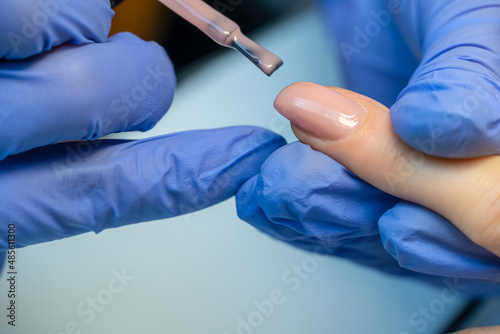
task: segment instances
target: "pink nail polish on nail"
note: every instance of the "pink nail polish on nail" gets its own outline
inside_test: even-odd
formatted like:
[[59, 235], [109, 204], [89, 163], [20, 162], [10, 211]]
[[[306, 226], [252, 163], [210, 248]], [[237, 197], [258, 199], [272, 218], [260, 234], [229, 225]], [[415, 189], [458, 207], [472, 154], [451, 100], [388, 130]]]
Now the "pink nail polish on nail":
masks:
[[299, 82], [287, 87], [279, 94], [274, 103], [275, 109], [297, 127], [302, 129], [318, 137], [331, 140], [337, 140], [342, 138], [354, 130], [362, 122], [366, 115], [366, 111], [356, 103], [327, 87], [308, 82]]

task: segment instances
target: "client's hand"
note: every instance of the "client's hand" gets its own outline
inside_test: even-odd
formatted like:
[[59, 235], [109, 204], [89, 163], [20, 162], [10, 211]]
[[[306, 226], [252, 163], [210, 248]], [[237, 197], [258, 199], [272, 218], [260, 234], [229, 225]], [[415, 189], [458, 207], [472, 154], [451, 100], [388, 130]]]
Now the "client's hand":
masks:
[[[314, 150], [300, 143], [294, 143], [278, 150], [264, 164], [259, 175], [249, 180], [240, 190], [237, 197], [240, 216], [256, 227], [275, 237], [302, 248], [343, 257], [395, 274], [417, 276], [433, 282], [443, 282], [442, 276], [497, 282], [500, 278], [500, 190], [500, 156], [462, 160], [452, 160], [428, 156], [409, 147], [393, 132], [389, 111], [386, 107], [362, 95], [336, 88], [332, 89], [310, 83], [298, 83], [284, 89], [276, 99], [275, 108], [291, 121], [294, 132], [301, 142], [311, 146]], [[498, 291], [499, 286], [468, 282], [469, 293]], [[409, 216], [408, 212], [420, 212], [418, 216]], [[420, 205], [421, 211], [412, 210]]]
[[289, 87], [279, 95], [275, 103], [277, 110], [291, 121], [294, 132], [301, 142], [309, 145], [314, 149], [326, 154], [346, 167], [355, 174], [376, 187], [396, 197], [422, 205], [435, 211], [448, 219], [475, 243], [500, 256], [500, 156], [495, 156], [463, 160], [453, 160], [427, 156], [407, 146], [392, 130], [390, 117], [386, 107], [364, 96], [338, 88], [334, 90], [309, 83], [300, 83]]

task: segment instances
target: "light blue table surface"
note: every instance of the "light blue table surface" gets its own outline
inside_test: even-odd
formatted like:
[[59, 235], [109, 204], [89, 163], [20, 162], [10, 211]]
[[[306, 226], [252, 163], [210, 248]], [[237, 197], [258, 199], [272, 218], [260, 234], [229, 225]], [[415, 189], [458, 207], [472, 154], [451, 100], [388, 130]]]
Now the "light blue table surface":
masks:
[[[200, 333], [232, 334], [375, 333], [435, 333], [452, 319], [465, 302], [461, 297], [449, 304], [441, 301], [441, 291], [413, 281], [389, 277], [342, 260], [331, 258], [320, 260], [261, 234], [237, 218], [233, 198], [221, 204], [188, 216], [136, 225], [104, 232], [98, 235], [91, 234], [23, 249], [18, 252], [19, 279], [18, 326], [14, 329], [7, 326], [4, 314], [0, 319], [0, 333], [46, 334], [67, 333], [119, 334]], [[336, 56], [315, 10], [309, 10], [267, 28], [254, 36], [256, 40], [282, 57], [286, 65], [269, 79], [238, 53], [228, 50], [195, 66], [180, 84], [172, 108], [154, 129], [146, 133], [115, 134], [115, 138], [140, 138], [183, 130], [249, 124], [267, 127], [283, 135], [290, 141], [294, 139], [287, 122], [273, 110], [272, 104], [275, 96], [284, 87], [296, 81], [312, 81], [323, 84], [341, 85]], [[305, 264], [311, 269], [308, 277], [298, 279], [299, 286], [295, 291], [288, 280], [292, 266]], [[97, 296], [108, 303], [92, 319], [86, 302]], [[256, 305], [279, 293], [281, 303], [260, 311]], [[434, 307], [434, 316], [429, 320], [420, 315], [421, 309]], [[132, 278], [121, 283], [112, 278], [123, 270]], [[4, 274], [0, 284], [0, 292], [4, 293], [7, 288]], [[440, 302], [445, 309], [435, 309]], [[72, 325], [81, 331], [71, 330]], [[110, 294], [110, 282], [114, 292]]]

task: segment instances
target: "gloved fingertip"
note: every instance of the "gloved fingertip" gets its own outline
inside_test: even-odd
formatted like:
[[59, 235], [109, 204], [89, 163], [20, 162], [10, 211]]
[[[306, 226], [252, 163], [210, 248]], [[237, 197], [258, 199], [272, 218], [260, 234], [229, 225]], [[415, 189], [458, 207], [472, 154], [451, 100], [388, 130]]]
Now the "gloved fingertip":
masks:
[[379, 220], [380, 233], [384, 247], [398, 262], [400, 266], [413, 271], [432, 275], [484, 280], [494, 282], [500, 277], [500, 259], [483, 248], [475, 244], [447, 220], [436, 213], [418, 205], [409, 202], [401, 201], [393, 208], [387, 211]]
[[0, 59], [25, 59], [49, 50], [55, 47], [66, 43], [79, 45], [96, 42], [105, 42], [109, 33], [111, 25], [111, 20], [114, 14], [109, 5], [109, 0], [67, 1], [26, 0], [24, 1], [4, 1], [0, 3], [0, 20], [3, 24], [0, 28]]
[[[79, 140], [93, 140], [112, 133], [130, 131], [146, 131], [154, 127], [169, 109], [173, 101], [176, 79], [173, 66], [165, 50], [159, 44], [144, 41], [129, 33], [113, 35], [106, 43], [94, 43], [81, 46], [67, 45], [56, 48], [39, 56], [22, 61], [4, 62], [0, 66], [0, 73], [3, 85], [0, 91], [0, 99], [5, 110], [10, 111], [3, 114], [4, 123], [0, 123], [0, 157], [15, 154], [40, 146], [64, 141]], [[26, 115], [30, 115], [31, 122], [25, 122]], [[33, 105], [37, 106], [38, 113], [33, 113]]]
[[[496, 101], [495, 92], [478, 91], [466, 84], [467, 87], [461, 87], [461, 83], [453, 81], [423, 79], [412, 82], [400, 95], [397, 102], [391, 107], [391, 118], [394, 131], [404, 141], [412, 147], [429, 155], [452, 158], [469, 158], [496, 154], [500, 153], [500, 115], [496, 110], [496, 106], [491, 102]], [[481, 97], [489, 94], [489, 98]], [[490, 89], [484, 87], [484, 91]]]
[[[172, 168], [171, 159], [177, 161], [175, 168], [185, 175], [192, 171], [199, 177], [190, 183], [184, 183], [185, 177], [181, 178], [178, 174], [170, 172], [163, 177], [168, 195], [169, 189], [181, 187], [185, 188], [184, 194], [176, 200], [183, 203], [184, 209], [179, 215], [205, 208], [235, 195], [242, 185], [249, 179], [258, 174], [261, 166], [271, 153], [286, 143], [281, 136], [266, 129], [252, 126], [237, 126], [210, 130], [200, 130], [181, 133], [164, 140], [169, 145], [164, 147], [167, 167], [164, 169]], [[176, 208], [171, 208], [170, 212], [175, 212]]]
[[228, 137], [238, 138], [232, 142], [230, 151], [235, 158], [241, 159], [250, 155], [260, 156], [257, 162], [258, 166], [255, 170], [255, 174], [257, 174], [261, 166], [266, 160], [270, 156], [278, 149], [286, 144], [286, 140], [282, 136], [264, 128], [252, 126], [237, 126], [233, 127], [228, 127], [220, 130], [226, 131]]
[[[107, 105], [111, 107], [110, 114], [118, 115], [117, 119], [125, 120], [120, 127], [112, 132], [131, 131], [147, 131], [153, 128], [169, 109], [174, 99], [175, 87], [177, 82], [174, 67], [165, 49], [155, 42], [147, 42], [130, 33], [125, 32], [111, 36], [107, 42], [110, 46], [108, 58], [103, 60], [106, 71], [104, 80], [111, 82], [116, 78], [129, 78], [126, 82], [116, 83], [116, 87], [111, 88], [114, 94], [109, 96]], [[127, 69], [128, 74], [123, 74], [123, 68]]]

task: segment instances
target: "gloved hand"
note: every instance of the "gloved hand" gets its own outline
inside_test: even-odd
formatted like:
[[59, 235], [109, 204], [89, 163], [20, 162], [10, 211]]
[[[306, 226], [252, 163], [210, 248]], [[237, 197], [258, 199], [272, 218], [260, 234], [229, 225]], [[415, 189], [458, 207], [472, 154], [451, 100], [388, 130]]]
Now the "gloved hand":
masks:
[[175, 79], [172, 66], [164, 50], [155, 43], [145, 42], [130, 34], [119, 34], [107, 39], [113, 13], [108, 0], [54, 1], [23, 0], [1, 2], [0, 10], [0, 129], [0, 253], [8, 249], [8, 226], [15, 225], [16, 247], [21, 247], [72, 236], [89, 231], [98, 232], [108, 228], [184, 214], [213, 205], [232, 196], [245, 181], [257, 173], [262, 162], [285, 141], [268, 130], [251, 127], [237, 127], [180, 133], [135, 141], [95, 139], [114, 132], [151, 129], [168, 109], [172, 101]]
[[390, 107], [394, 131], [409, 145], [428, 154], [445, 157], [464, 158], [500, 154], [500, 114], [498, 110], [500, 85], [500, 46], [498, 42], [500, 25], [500, 6], [496, 0], [480, 0], [472, 2], [464, 0], [415, 1], [411, 0], [319, 0], [332, 32], [336, 35], [335, 43], [340, 47], [340, 55], [350, 89], [374, 99]]
[[[392, 106], [391, 115], [395, 132], [410, 145], [429, 154], [460, 158], [500, 153], [500, 114], [497, 110], [500, 68], [500, 47], [498, 43], [500, 8], [495, 1], [457, 1], [321, 0], [322, 11], [336, 36], [348, 83], [348, 88]], [[299, 143], [293, 143], [275, 152], [262, 167], [260, 174], [247, 182], [237, 194], [238, 211], [242, 218], [270, 235], [305, 249], [338, 256], [394, 274], [414, 276], [441, 285], [449, 277], [496, 282], [500, 281], [500, 259], [470, 241], [443, 217], [421, 206], [395, 198], [376, 189], [358, 178], [330, 158]], [[467, 293], [500, 293], [500, 286], [467, 281]]]

